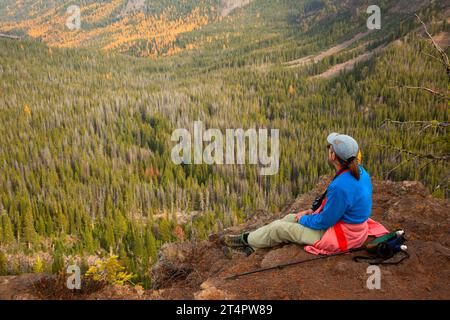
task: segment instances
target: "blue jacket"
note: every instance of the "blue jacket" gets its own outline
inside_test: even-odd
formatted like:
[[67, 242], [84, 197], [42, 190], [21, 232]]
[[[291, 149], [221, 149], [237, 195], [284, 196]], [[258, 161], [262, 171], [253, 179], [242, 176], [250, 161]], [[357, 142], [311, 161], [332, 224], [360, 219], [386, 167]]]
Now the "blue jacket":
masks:
[[357, 224], [362, 223], [370, 217], [372, 205], [372, 186], [370, 177], [363, 167], [359, 165], [360, 171], [360, 180], [355, 179], [349, 171], [343, 173], [333, 180], [327, 190], [327, 200], [321, 213], [302, 216], [299, 222], [300, 224], [315, 230], [326, 230], [341, 220], [346, 223], [353, 224]]

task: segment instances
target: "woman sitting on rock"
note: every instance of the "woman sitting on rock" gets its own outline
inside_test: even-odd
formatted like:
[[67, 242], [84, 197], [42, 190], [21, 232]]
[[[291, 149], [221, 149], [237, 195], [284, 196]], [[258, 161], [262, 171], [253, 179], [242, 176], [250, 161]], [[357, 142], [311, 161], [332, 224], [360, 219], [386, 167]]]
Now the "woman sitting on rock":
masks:
[[329, 254], [362, 246], [369, 235], [380, 236], [389, 232], [383, 226], [370, 219], [372, 204], [372, 186], [370, 176], [358, 162], [359, 147], [355, 139], [347, 135], [332, 133], [327, 138], [328, 146], [328, 162], [336, 171], [336, 175], [328, 187], [318, 208], [305, 210], [295, 214], [288, 214], [283, 219], [275, 221], [252, 232], [238, 235], [226, 235], [221, 238], [221, 242], [226, 246], [250, 255], [256, 248], [268, 248], [284, 243], [294, 243], [306, 245], [305, 250], [314, 254]]

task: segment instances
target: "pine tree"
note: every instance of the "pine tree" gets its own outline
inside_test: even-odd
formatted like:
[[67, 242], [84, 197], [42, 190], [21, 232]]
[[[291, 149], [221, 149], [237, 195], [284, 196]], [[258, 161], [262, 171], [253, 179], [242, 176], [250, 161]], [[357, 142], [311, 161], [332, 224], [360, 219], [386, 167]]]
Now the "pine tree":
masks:
[[170, 222], [168, 220], [164, 219], [162, 219], [159, 224], [159, 233], [161, 236], [161, 240], [164, 242], [170, 242], [172, 239], [172, 235]]
[[13, 231], [11, 221], [8, 215], [4, 214], [1, 216], [2, 232], [3, 232], [2, 239], [2, 243], [6, 245], [10, 245], [14, 243], [15, 240]]
[[3, 226], [1, 216], [0, 217], [0, 244], [3, 243], [3, 232], [4, 234], [3, 230]]
[[127, 222], [125, 218], [122, 213], [118, 212], [115, 212], [114, 215], [114, 233], [116, 238], [118, 242], [121, 241], [124, 236], [127, 232]]
[[107, 250], [112, 251], [110, 250], [115, 250], [115, 245], [114, 228], [112, 220], [108, 219], [110, 220], [106, 221], [106, 228], [104, 236], [105, 246]]
[[142, 231], [140, 227], [138, 227], [134, 229], [133, 234], [133, 241], [132, 239], [133, 247], [133, 252], [136, 258], [141, 258], [143, 257], [145, 252], [144, 249], [144, 243]]
[[37, 257], [34, 264], [33, 269], [33, 273], [41, 273], [45, 270], [44, 269], [43, 263], [40, 257], [41, 256], [37, 256]]
[[64, 267], [64, 259], [62, 253], [58, 250], [53, 254], [52, 273], [56, 273], [55, 274], [60, 272], [63, 271]]
[[157, 256], [157, 251], [156, 240], [152, 232], [151, 233], [151, 228], [148, 228], [147, 232], [146, 233], [146, 248], [147, 254], [150, 258], [151, 257], [153, 263], [156, 262]]
[[7, 275], [8, 273], [7, 257], [6, 256], [3, 251], [0, 251], [0, 275]]
[[33, 220], [33, 216], [30, 210], [27, 210], [25, 214], [23, 228], [23, 240], [27, 243], [30, 248], [32, 246], [31, 245], [35, 244], [37, 240], [37, 234], [34, 225]]
[[84, 246], [84, 250], [85, 248], [86, 252], [91, 253], [94, 251], [94, 242], [91, 228], [90, 227], [86, 227], [82, 233], [82, 235]]

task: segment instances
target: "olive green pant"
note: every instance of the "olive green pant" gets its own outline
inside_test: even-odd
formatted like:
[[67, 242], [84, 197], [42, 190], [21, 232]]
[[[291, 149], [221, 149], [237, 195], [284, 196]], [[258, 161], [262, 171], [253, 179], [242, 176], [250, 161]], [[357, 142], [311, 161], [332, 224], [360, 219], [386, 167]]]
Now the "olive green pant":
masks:
[[282, 243], [292, 243], [312, 245], [322, 237], [325, 231], [323, 230], [314, 230], [299, 224], [296, 220], [296, 214], [289, 214], [280, 220], [276, 220], [269, 224], [249, 233], [247, 241], [250, 246], [254, 249], [272, 247]]

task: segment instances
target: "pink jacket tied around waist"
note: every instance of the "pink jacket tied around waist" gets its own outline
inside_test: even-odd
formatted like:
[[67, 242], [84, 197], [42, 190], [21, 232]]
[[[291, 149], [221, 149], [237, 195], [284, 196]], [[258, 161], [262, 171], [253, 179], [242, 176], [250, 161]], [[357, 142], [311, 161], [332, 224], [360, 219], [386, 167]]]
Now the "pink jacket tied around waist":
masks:
[[369, 236], [379, 237], [390, 232], [384, 227], [384, 226], [370, 218], [366, 222], [359, 224], [350, 224], [340, 221], [332, 227], [326, 230], [321, 240], [315, 242], [313, 245], [305, 246], [305, 251], [317, 255], [321, 254], [326, 255], [348, 250], [349, 249], [361, 247], [365, 242]]

